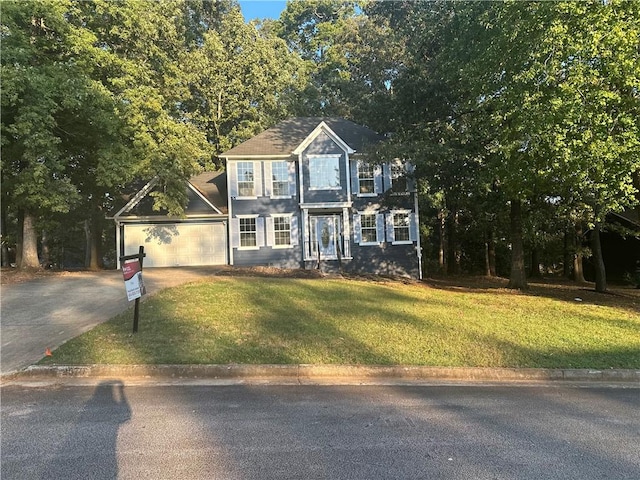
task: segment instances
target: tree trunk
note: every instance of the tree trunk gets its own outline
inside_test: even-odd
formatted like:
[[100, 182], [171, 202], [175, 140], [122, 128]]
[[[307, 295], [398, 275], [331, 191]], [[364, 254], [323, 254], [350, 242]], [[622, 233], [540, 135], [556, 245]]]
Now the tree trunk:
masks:
[[570, 246], [571, 248], [571, 237], [567, 228], [564, 232], [563, 245], [563, 276], [566, 278], [571, 278], [572, 274], [572, 260]]
[[16, 266], [20, 266], [22, 261], [23, 239], [23, 229], [24, 221], [23, 223], [24, 216], [24, 212], [19, 209], [17, 217], [17, 228], [16, 251], [16, 255], [15, 262]]
[[101, 232], [98, 219], [94, 216], [90, 224], [89, 235], [87, 239], [87, 247], [89, 251], [89, 261], [86, 266], [91, 270], [98, 270], [102, 268], [101, 241], [102, 232]]
[[3, 267], [7, 267], [10, 266], [9, 253], [9, 249], [7, 239], [7, 212], [6, 201], [2, 201], [0, 219], [0, 237], [1, 259], [0, 265]]
[[84, 220], [85, 245], [85, 250], [84, 267], [87, 268], [89, 267], [91, 257], [90, 244], [90, 226], [88, 220]]
[[511, 268], [510, 278], [507, 288], [516, 289], [524, 289], [528, 288], [526, 277], [522, 232], [522, 209], [520, 200], [512, 200], [510, 212], [510, 230], [512, 247]]
[[23, 216], [22, 242], [21, 257], [19, 265], [19, 269], [36, 269], [40, 268], [37, 247], [37, 232], [35, 226], [35, 220], [32, 214], [28, 211], [24, 211]]
[[441, 273], [446, 275], [448, 272], [448, 266], [447, 255], [448, 255], [446, 231], [446, 217], [445, 213], [442, 209], [439, 213], [439, 269]]
[[573, 260], [573, 278], [575, 282], [582, 283], [587, 283], [584, 276], [583, 261], [582, 244], [583, 232], [582, 225], [578, 224], [575, 228], [575, 252]]
[[50, 248], [49, 241], [49, 237], [46, 230], [43, 230], [41, 236], [41, 245], [42, 243], [41, 251], [42, 263], [45, 268], [50, 268], [51, 264]]
[[491, 227], [488, 232], [487, 246], [486, 250], [487, 258], [487, 266], [488, 276], [494, 277], [497, 275], [496, 270], [496, 246], [495, 242], [494, 231]]
[[461, 262], [462, 252], [459, 237], [459, 213], [456, 208], [452, 214], [450, 218], [450, 232], [449, 240], [451, 247], [452, 260], [453, 268], [453, 273], [457, 275], [461, 274]]
[[531, 262], [530, 277], [535, 278], [540, 278], [541, 276], [539, 248], [533, 245], [531, 252]]
[[606, 293], [607, 289], [605, 266], [602, 255], [602, 251], [600, 237], [600, 233], [601, 227], [599, 222], [596, 222], [595, 226], [592, 232], [591, 242], [595, 271], [595, 288], [597, 292]]

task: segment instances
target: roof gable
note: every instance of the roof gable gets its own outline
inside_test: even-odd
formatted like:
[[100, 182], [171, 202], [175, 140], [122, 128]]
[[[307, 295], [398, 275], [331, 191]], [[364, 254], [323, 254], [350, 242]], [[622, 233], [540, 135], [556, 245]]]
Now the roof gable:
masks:
[[377, 143], [383, 140], [383, 137], [367, 127], [359, 125], [346, 119], [330, 117], [297, 117], [283, 121], [252, 138], [221, 154], [220, 157], [226, 158], [251, 157], [286, 157], [296, 154], [301, 148], [305, 142], [309, 143], [322, 131], [328, 134], [348, 152], [362, 151], [366, 145]]
[[313, 130], [292, 153], [297, 155], [301, 153], [323, 132], [328, 135], [331, 140], [332, 140], [342, 149], [347, 153], [351, 154], [356, 151], [347, 144], [334, 132], [330, 129], [324, 121], [323, 121]]
[[[186, 216], [226, 214], [227, 210], [227, 203], [226, 172], [205, 172], [190, 179], [186, 184], [188, 201], [184, 211]], [[135, 194], [130, 199], [112, 218], [130, 218], [154, 216], [167, 216], [167, 211], [153, 211], [153, 199], [150, 195], [157, 186], [157, 179], [153, 179]]]

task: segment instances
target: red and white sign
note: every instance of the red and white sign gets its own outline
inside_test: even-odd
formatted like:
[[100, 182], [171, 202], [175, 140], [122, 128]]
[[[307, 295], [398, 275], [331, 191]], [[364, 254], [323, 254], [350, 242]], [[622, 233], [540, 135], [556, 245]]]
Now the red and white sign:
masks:
[[140, 263], [138, 260], [134, 260], [124, 263], [122, 266], [123, 275], [128, 299], [130, 301], [139, 298], [146, 293], [142, 277], [142, 273]]

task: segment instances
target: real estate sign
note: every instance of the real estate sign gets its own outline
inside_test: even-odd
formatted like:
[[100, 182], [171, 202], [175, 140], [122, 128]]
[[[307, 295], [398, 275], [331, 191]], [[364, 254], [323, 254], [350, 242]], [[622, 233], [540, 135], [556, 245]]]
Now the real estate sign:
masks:
[[142, 277], [142, 269], [139, 260], [132, 260], [134, 261], [129, 261], [122, 264], [122, 268], [125, 285], [127, 296], [129, 301], [139, 298], [146, 293]]

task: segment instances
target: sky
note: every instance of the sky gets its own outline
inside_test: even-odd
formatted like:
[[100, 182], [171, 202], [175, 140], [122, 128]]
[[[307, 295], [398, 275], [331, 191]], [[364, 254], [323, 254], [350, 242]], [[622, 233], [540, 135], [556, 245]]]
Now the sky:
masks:
[[270, 18], [277, 19], [286, 6], [286, 0], [240, 0], [239, 3], [244, 17], [247, 22], [253, 19], [260, 18]]

